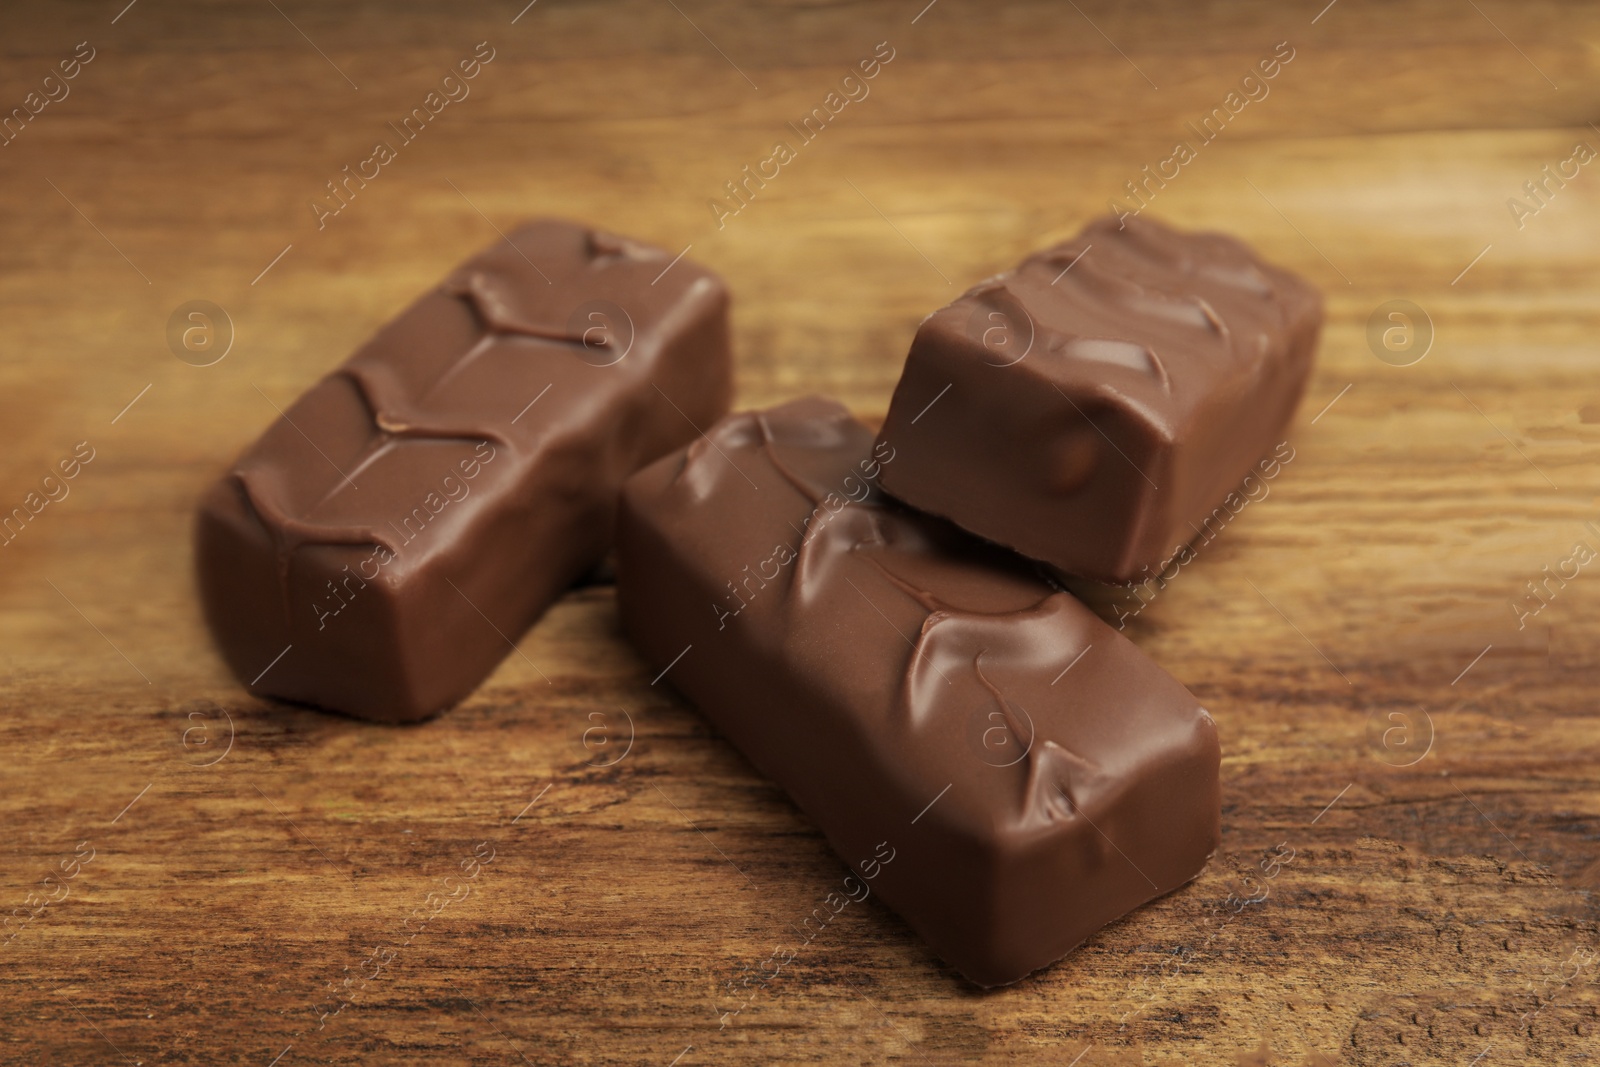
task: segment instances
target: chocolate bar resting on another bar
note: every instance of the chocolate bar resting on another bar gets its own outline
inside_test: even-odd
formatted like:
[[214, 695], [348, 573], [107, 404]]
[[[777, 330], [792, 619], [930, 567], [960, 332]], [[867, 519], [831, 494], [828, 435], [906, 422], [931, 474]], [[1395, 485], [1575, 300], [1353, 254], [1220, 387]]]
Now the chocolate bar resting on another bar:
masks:
[[1263, 261], [1241, 242], [1217, 233], [1183, 233], [1146, 219], [1095, 221], [1076, 238], [1026, 258], [1015, 270], [985, 281], [922, 322], [880, 434], [900, 457], [884, 474], [884, 487], [899, 498], [1070, 574], [1123, 583], [1160, 566], [1205, 531], [1217, 510], [1261, 457], [1278, 444], [1306, 386], [1321, 325], [1321, 297], [1306, 281]]
[[462, 265], [293, 404], [202, 498], [196, 531], [199, 580], [208, 621], [235, 675], [257, 691], [372, 719], [409, 722], [437, 712], [469, 693], [512, 648], [513, 642], [565, 588], [608, 552], [621, 480], [639, 467], [692, 439], [726, 410], [732, 393], [726, 289], [714, 274], [663, 250], [567, 222], [548, 220], [528, 223]]
[[664, 458], [626, 481], [618, 522], [618, 584], [623, 627], [649, 661], [758, 767], [781, 784], [838, 851], [949, 963], [979, 985], [1007, 984], [1061, 957], [1106, 923], [1194, 878], [1219, 843], [1219, 745], [1213, 721], [1184, 687], [1072, 597], [1047, 586], [1028, 563], [937, 519], [902, 508], [874, 487], [874, 480], [906, 458], [833, 402], [812, 398], [760, 413], [730, 415], [683, 452]]

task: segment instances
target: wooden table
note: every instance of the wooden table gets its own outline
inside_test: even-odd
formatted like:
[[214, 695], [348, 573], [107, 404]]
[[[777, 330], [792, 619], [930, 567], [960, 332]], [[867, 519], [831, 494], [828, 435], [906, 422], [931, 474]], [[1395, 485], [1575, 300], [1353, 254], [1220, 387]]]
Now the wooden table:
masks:
[[[737, 3], [709, 0], [324, 6], [293, 0], [214, 6], [96, 0], [22, 7], [0, 17], [0, 107], [43, 105], [0, 148], [0, 417], [5, 445], [0, 511], [21, 505], [82, 441], [94, 457], [0, 551], [0, 906], [17, 916], [0, 951], [0, 1061], [7, 1064], [590, 1063], [1473, 1064], [1594, 1062], [1600, 1055], [1600, 717], [1600, 562], [1533, 599], [1525, 586], [1599, 541], [1600, 170], [1570, 162], [1578, 142], [1600, 149], [1600, 12], [1591, 5], [1473, 1], [1213, 4]], [[1224, 847], [1196, 883], [1106, 929], [1066, 961], [1002, 992], [970, 989], [877, 901], [851, 906], [747, 1002], [729, 992], [844, 875], [808, 821], [650, 673], [619, 636], [611, 588], [587, 587], [557, 605], [471, 700], [418, 728], [382, 728], [254, 699], [223, 669], [198, 615], [189, 555], [192, 507], [201, 488], [298, 393], [452, 265], [520, 216], [556, 212], [691, 251], [734, 285], [741, 405], [821, 391], [880, 417], [916, 321], [974, 281], [1100, 213], [1220, 106], [1226, 125], [1150, 197], [1153, 216], [1233, 231], [1325, 288], [1330, 313], [1319, 367], [1291, 437], [1296, 459], [1129, 627], [1139, 643], [1205, 701], [1224, 736]], [[482, 43], [494, 58], [334, 216], [327, 189]], [[777, 176], [736, 206], [723, 185], [762, 160], [880, 44], [893, 57]], [[218, 304], [217, 362], [173, 356], [168, 317], [194, 299]], [[1395, 299], [1422, 308], [1409, 349], [1373, 348]], [[1282, 42], [1294, 54], [1232, 114], [1227, 94]]]

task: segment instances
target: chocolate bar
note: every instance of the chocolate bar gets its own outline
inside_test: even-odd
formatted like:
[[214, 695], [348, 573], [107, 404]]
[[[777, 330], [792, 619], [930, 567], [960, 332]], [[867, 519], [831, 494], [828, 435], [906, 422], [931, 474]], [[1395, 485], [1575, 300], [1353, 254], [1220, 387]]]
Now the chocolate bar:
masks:
[[595, 565], [609, 549], [618, 490], [627, 474], [692, 439], [726, 410], [732, 391], [726, 289], [711, 272], [662, 250], [567, 222], [547, 220], [523, 225], [461, 266], [295, 402], [202, 498], [197, 529], [198, 576], [208, 622], [233, 672], [258, 692], [375, 720], [412, 721], [434, 714], [469, 693], [513, 647], [513, 642], [569, 584]]
[[875, 484], [906, 457], [832, 402], [810, 397], [768, 411], [728, 416], [684, 451], [661, 459], [626, 481], [617, 523], [618, 591], [623, 627], [650, 663], [815, 821], [836, 851], [955, 968], [981, 986], [1009, 983], [1061, 957], [1100, 927], [1195, 877], [1219, 843], [1219, 747], [1214, 723], [1184, 687], [1076, 600], [1043, 581], [1031, 563], [889, 499]]
[[900, 456], [884, 476], [884, 488], [903, 500], [1071, 574], [1108, 582], [1127, 582], [1169, 560], [1228, 513], [1218, 511], [1259, 459], [1279, 442], [1307, 384], [1322, 320], [1321, 297], [1306, 281], [1265, 262], [1234, 238], [1214, 233], [1183, 233], [1141, 218], [1092, 222], [1078, 237], [1028, 257], [1014, 270], [985, 281], [921, 323], [879, 437]]

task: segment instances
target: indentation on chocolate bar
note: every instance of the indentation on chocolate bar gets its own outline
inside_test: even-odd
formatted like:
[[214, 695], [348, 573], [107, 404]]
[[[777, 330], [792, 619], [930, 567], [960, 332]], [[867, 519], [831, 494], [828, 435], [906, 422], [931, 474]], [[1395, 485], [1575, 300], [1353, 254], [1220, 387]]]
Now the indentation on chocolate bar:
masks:
[[352, 545], [375, 544], [394, 549], [393, 540], [374, 527], [363, 525], [314, 523], [289, 515], [255, 484], [256, 473], [248, 469], [237, 469], [230, 473], [256, 518], [276, 541], [288, 551], [305, 544]]
[[990, 696], [990, 701], [983, 706], [983, 715], [973, 724], [978, 731], [976, 749], [981, 761], [998, 768], [1013, 766], [1027, 757], [1032, 749], [1036, 732], [1032, 718], [1022, 706], [1008, 699], [982, 671], [982, 658], [988, 648], [980, 648], [971, 659], [975, 676]]
[[968, 292], [974, 307], [965, 327], [966, 336], [984, 348], [992, 358], [984, 360], [989, 366], [1010, 367], [1020, 363], [1032, 349], [1037, 331], [1035, 323], [1020, 297], [1010, 290], [1004, 277], [983, 283]]
[[1108, 249], [1121, 249], [1156, 268], [1202, 279], [1268, 299], [1275, 291], [1274, 285], [1255, 260], [1253, 252], [1243, 243], [1228, 235], [1212, 232], [1184, 233], [1148, 220], [1134, 219], [1120, 229], [1111, 218], [1091, 224], [1089, 228]]
[[1170, 390], [1170, 381], [1165, 367], [1155, 352], [1146, 345], [1109, 338], [1075, 337], [1062, 344], [1062, 353], [1069, 357], [1118, 366], [1141, 372], [1155, 379], [1166, 390]]
[[1026, 794], [1027, 814], [1041, 815], [1047, 820], [1074, 818], [1081, 806], [1073, 788], [1083, 786], [1089, 777], [1099, 773], [1099, 769], [1089, 760], [1052, 740], [1047, 739], [1037, 745], [1030, 755]]
[[[923, 622], [919, 636], [925, 637], [935, 624], [942, 618], [958, 613], [955, 609], [941, 601], [930, 593], [894, 574], [872, 555], [867, 555], [863, 557], [875, 567], [890, 584], [915, 601], [929, 613]], [[920, 653], [920, 640], [917, 647]]]
[[[350, 471], [340, 470], [341, 477], [313, 507], [324, 502], [356, 481], [363, 471], [385, 454], [408, 440], [445, 441], [490, 441], [509, 446], [506, 435], [488, 426], [434, 419], [417, 411], [405, 398], [403, 385], [387, 366], [355, 360], [336, 369], [331, 376], [349, 382], [377, 432], [367, 443]], [[230, 473], [252, 514], [273, 541], [287, 620], [289, 613], [289, 577], [292, 555], [306, 545], [374, 545], [398, 554], [400, 542], [379, 527], [369, 525], [313, 522], [290, 514], [265, 485], [258, 484], [258, 475], [247, 467], [237, 467]], [[493, 340], [490, 334], [478, 342], [456, 366], [467, 361]]]
[[[701, 437], [690, 443], [685, 450], [683, 461], [674, 479], [674, 484], [682, 485], [694, 500], [703, 500], [709, 497], [717, 483], [718, 473], [708, 461], [709, 454], [716, 453], [721, 461], [732, 465], [732, 461], [716, 442], [707, 437]], [[728, 423], [733, 423], [735, 419], [729, 418]], [[728, 429], [727, 423], [721, 429]]]
[[[870, 555], [866, 556], [889, 582], [928, 611], [906, 668], [898, 704], [898, 714], [911, 729], [926, 728], [935, 718], [966, 717], [961, 726], [983, 761], [999, 769], [1036, 759], [1036, 727], [1032, 716], [985, 675], [980, 659], [991, 650], [1001, 662], [1014, 669], [1030, 657], [1029, 634], [1040, 621], [1055, 622], [1065, 598], [1051, 593], [1026, 608], [989, 613], [961, 608], [903, 579]], [[973, 716], [970, 698], [974, 678], [986, 696], [979, 715]], [[999, 735], [984, 732], [996, 729], [1015, 741], [1021, 757], [994, 742]]]
[[835, 413], [830, 410], [825, 413], [828, 417], [817, 417], [801, 421], [775, 422], [768, 417], [769, 412], [757, 412], [756, 416], [766, 442], [804, 449], [838, 449], [847, 446], [853, 439], [854, 422], [846, 413]]
[[589, 230], [586, 239], [586, 253], [593, 268], [603, 268], [619, 261], [658, 261], [666, 258], [665, 251], [635, 242], [615, 234], [599, 230]]
[[809, 481], [790, 469], [783, 461], [773, 446], [772, 435], [764, 419], [758, 419], [763, 438], [761, 446], [767, 453], [769, 460], [776, 471], [807, 500], [814, 505], [821, 502], [825, 494]]
[[[985, 293], [1004, 291], [1007, 286], [1023, 296], [1029, 311], [1042, 327], [1049, 351], [1081, 355], [1090, 362], [1138, 370], [1176, 402], [1187, 403], [1171, 375], [1187, 380], [1190, 361], [1225, 361], [1242, 374], [1262, 365], [1287, 339], [1290, 311], [1278, 297], [1282, 288], [1271, 268], [1256, 261], [1250, 248], [1222, 234], [1185, 234], [1146, 220], [1130, 220], [1125, 230], [1112, 220], [1092, 224], [1078, 238], [1027, 257], [1014, 271], [985, 282], [967, 302], [969, 311]], [[1097, 343], [1103, 339], [1116, 339], [1125, 345]], [[1076, 258], [1085, 247], [1092, 247], [1092, 254]], [[1077, 337], [1090, 338], [1091, 344], [1074, 343]]]
[[248, 511], [273, 543], [285, 623], [291, 626], [292, 605], [289, 587], [290, 569], [294, 552], [304, 545], [377, 545], [393, 553], [399, 551], [396, 542], [386, 533], [368, 525], [311, 523], [290, 515], [276, 504], [272, 497], [255, 484], [256, 474], [247, 468], [237, 468], [230, 473], [230, 479], [237, 488]]
[[621, 362], [632, 350], [637, 328], [626, 309], [609, 300], [590, 300], [578, 306], [568, 318], [567, 333], [578, 336], [580, 344], [579, 356], [592, 366], [605, 367]]
[[1189, 293], [1171, 293], [1143, 286], [1142, 291], [1127, 303], [1131, 310], [1154, 318], [1213, 333], [1226, 341], [1230, 334], [1225, 324], [1212, 306], [1202, 298]]
[[[506, 434], [485, 425], [432, 419], [407, 402], [400, 384], [391, 371], [383, 365], [352, 362], [337, 369], [334, 374], [350, 381], [378, 431], [392, 436], [413, 439], [478, 441], [486, 439], [507, 445]], [[484, 348], [490, 338], [486, 338], [453, 365], [451, 370], [466, 362]], [[360, 465], [364, 466], [375, 457], [375, 450], [363, 455]], [[452, 372], [448, 373], [429, 390], [436, 389]], [[378, 450], [382, 449], [384, 442], [378, 441]]]
[[[764, 411], [729, 420], [718, 432], [718, 439], [731, 448], [758, 449], [776, 472], [816, 509], [807, 520], [808, 529], [814, 530], [823, 518], [837, 513], [848, 504], [878, 503], [881, 493], [875, 480], [882, 465], [867, 458], [859, 462], [856, 469], [840, 479], [827, 457], [832, 452], [849, 446], [857, 426], [847, 414], [824, 411], [812, 419], [772, 422]], [[827, 474], [807, 468], [820, 466], [828, 468]], [[807, 541], [811, 533], [800, 531]]]
[[1202, 265], [1195, 273], [1199, 276], [1226, 286], [1244, 291], [1263, 299], [1270, 299], [1273, 294], [1273, 286], [1259, 268], [1249, 262], [1235, 263], [1214, 262]]
[[1199, 296], [1190, 297], [1200, 309], [1206, 321], [1217, 334], [1225, 339], [1229, 338], [1229, 330], [1210, 302]]
[[1080, 247], [1080, 242], [1076, 240], [1053, 246], [1037, 254], [1036, 259], [1041, 262], [1053, 267], [1065, 267], [1081, 259], [1090, 246], [1086, 245]]
[[1131, 301], [1145, 292], [1145, 287], [1131, 277], [1125, 253], [1110, 252], [1104, 256], [1085, 257], [1078, 268], [1051, 284], [1055, 291], [1070, 295], [1089, 295], [1091, 305], [1100, 301], [1116, 304]]
[[466, 301], [490, 333], [528, 336], [575, 344], [584, 344], [582, 333], [575, 334], [564, 324], [558, 326], [546, 321], [537, 321], [517, 306], [516, 293], [525, 287], [498, 271], [477, 269], [447, 281], [445, 291]]

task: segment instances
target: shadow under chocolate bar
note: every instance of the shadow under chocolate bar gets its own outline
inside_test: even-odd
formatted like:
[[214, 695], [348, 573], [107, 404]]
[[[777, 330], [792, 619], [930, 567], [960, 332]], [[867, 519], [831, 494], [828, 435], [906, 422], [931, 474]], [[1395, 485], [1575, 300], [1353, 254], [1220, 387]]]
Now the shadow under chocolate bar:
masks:
[[512, 643], [564, 589], [608, 552], [619, 485], [631, 471], [692, 439], [726, 410], [732, 392], [726, 289], [710, 271], [656, 248], [559, 220], [526, 223], [461, 266], [292, 405], [202, 498], [196, 536], [199, 582], [210, 627], [234, 674], [256, 691], [372, 719], [410, 722], [437, 712], [468, 694], [513, 647]]
[[885, 474], [884, 488], [901, 499], [1066, 572], [1103, 581], [1126, 582], [1162, 565], [1204, 532], [1206, 522], [1282, 435], [1306, 387], [1322, 322], [1321, 297], [1307, 282], [1258, 258], [1245, 244], [1223, 234], [1179, 232], [1148, 219], [1098, 220], [1073, 239], [1028, 257], [1014, 270], [980, 284], [920, 324], [880, 434], [901, 457]]
[[1059, 958], [1105, 924], [1195, 877], [1219, 843], [1219, 746], [1214, 723], [1185, 688], [1076, 600], [1050, 588], [1027, 562], [931, 517], [907, 510], [874, 488], [877, 479], [904, 459], [834, 402], [811, 398], [766, 411], [731, 415], [684, 451], [662, 459], [627, 480], [618, 519], [618, 592], [624, 628], [652, 665], [813, 819], [839, 854], [954, 967], [982, 986], [1009, 983]]

